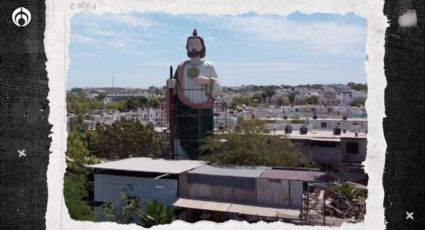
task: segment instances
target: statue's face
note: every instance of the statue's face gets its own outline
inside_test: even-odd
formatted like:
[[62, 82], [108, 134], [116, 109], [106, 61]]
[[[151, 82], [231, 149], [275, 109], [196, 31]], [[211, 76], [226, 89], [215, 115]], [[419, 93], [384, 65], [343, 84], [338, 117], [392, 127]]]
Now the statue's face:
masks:
[[203, 48], [201, 41], [199, 38], [193, 38], [188, 41], [188, 51], [191, 52], [198, 52], [202, 50]]

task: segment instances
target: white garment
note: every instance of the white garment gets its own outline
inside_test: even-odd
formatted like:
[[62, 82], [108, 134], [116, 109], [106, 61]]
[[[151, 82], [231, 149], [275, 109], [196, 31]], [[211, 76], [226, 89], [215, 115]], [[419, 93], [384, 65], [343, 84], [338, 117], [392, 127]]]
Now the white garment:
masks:
[[195, 65], [190, 64], [190, 62], [187, 62], [184, 67], [184, 74], [183, 87], [184, 95], [193, 103], [201, 103], [207, 101], [208, 97], [207, 93], [211, 83], [204, 85], [200, 85], [196, 84], [194, 80], [188, 76], [188, 70], [193, 67], [195, 67], [199, 70], [199, 74], [205, 77], [212, 78], [214, 79], [212, 94], [214, 97], [221, 93], [221, 87], [216, 74], [214, 67], [211, 62], [203, 61], [199, 64]]

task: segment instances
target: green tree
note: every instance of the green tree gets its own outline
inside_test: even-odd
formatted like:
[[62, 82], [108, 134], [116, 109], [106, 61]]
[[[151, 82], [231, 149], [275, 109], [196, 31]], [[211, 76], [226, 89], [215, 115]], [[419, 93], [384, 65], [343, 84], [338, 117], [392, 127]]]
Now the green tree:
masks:
[[306, 100], [305, 98], [306, 104], [310, 105], [314, 105], [318, 104], [318, 97], [314, 95], [309, 97], [307, 97]]
[[92, 110], [101, 109], [103, 106], [101, 102], [102, 101], [96, 100], [87, 100], [86, 104], [87, 103], [88, 110]]
[[87, 149], [87, 144], [85, 140], [85, 135], [81, 132], [79, 127], [77, 125], [77, 129], [71, 131], [68, 137], [66, 156], [67, 171], [64, 178], [64, 194], [65, 202], [69, 211], [71, 218], [78, 220], [94, 220], [95, 217], [93, 212], [84, 199], [88, 196], [88, 185], [86, 177], [88, 173], [88, 169], [84, 165], [97, 163], [97, 161], [94, 157], [90, 155]]
[[288, 105], [289, 105], [289, 99], [286, 97], [282, 96], [278, 96], [277, 99], [277, 105], [281, 106]]
[[289, 123], [294, 124], [305, 124], [305, 120], [303, 119], [293, 119], [289, 121], [291, 122]]
[[262, 103], [265, 99], [264, 97], [263, 99], [263, 94], [261, 93], [256, 92], [258, 93], [254, 93], [251, 98], [246, 98], [249, 100], [256, 101]]
[[350, 81], [347, 85], [352, 89], [360, 91], [367, 91], [367, 84], [357, 83], [351, 82]]
[[148, 202], [144, 205], [143, 211], [139, 213], [141, 214], [139, 216], [142, 222], [143, 226], [148, 228], [155, 225], [164, 224], [168, 224], [175, 220], [175, 216], [174, 211], [173, 209], [166, 206], [166, 205], [155, 200]]
[[289, 93], [288, 97], [289, 101], [289, 104], [294, 104], [295, 99], [295, 95], [297, 95], [293, 92]]
[[105, 220], [125, 224], [135, 223], [141, 225], [137, 218], [140, 212], [140, 198], [134, 196], [127, 193], [122, 192], [120, 195], [120, 206], [115, 207], [110, 203], [106, 203], [102, 204], [101, 208], [103, 209], [103, 214]]
[[148, 100], [145, 96], [141, 96], [140, 98], [139, 96], [139, 102], [142, 107], [147, 107]]
[[244, 104], [248, 106], [252, 106], [254, 107], [258, 106], [258, 105], [261, 100], [261, 95], [259, 94], [260, 95], [260, 99], [256, 101], [254, 100], [258, 98], [256, 96], [255, 98], [255, 93], [253, 97], [243, 96], [236, 96], [232, 98], [232, 101], [230, 107], [233, 109], [237, 109], [235, 108]]
[[71, 92], [76, 93], [82, 92], [82, 88], [80, 88], [74, 87], [76, 88], [72, 88], [71, 91]]
[[352, 106], [358, 106], [356, 107], [364, 106], [365, 104], [366, 98], [362, 97], [359, 97], [357, 98], [349, 104]]
[[85, 134], [81, 132], [79, 128], [78, 128], [70, 132], [67, 139], [67, 148], [66, 155], [67, 171], [75, 174], [85, 176], [87, 172], [85, 165], [97, 163], [96, 159], [91, 155], [89, 153], [86, 140], [85, 138]]
[[172, 223], [171, 222], [176, 219], [173, 209], [169, 207], [162, 203], [155, 200], [151, 201], [145, 203], [142, 211], [141, 206], [141, 199], [138, 197], [124, 192], [120, 194], [120, 200], [121, 202], [119, 206], [115, 207], [110, 203], [104, 203], [102, 206], [104, 220], [111, 221], [123, 224], [127, 224], [134, 223], [148, 228], [155, 225]]
[[153, 125], [143, 125], [137, 122], [136, 122], [122, 118], [121, 120], [115, 122], [110, 126], [105, 126], [96, 130], [93, 140], [91, 140], [90, 150], [92, 150], [94, 155], [100, 158], [117, 159], [127, 158], [130, 154], [134, 157], [158, 157], [161, 155], [160, 140], [160, 134], [154, 131]]
[[87, 182], [85, 178], [80, 175], [75, 174], [67, 172], [64, 178], [64, 193], [65, 203], [71, 218], [77, 220], [83, 220], [81, 221], [87, 220], [94, 221], [95, 217], [94, 213], [88, 204], [83, 200], [88, 196], [87, 187]]
[[348, 184], [338, 184], [333, 187], [332, 187], [331, 191], [337, 196], [338, 196], [343, 199], [353, 200], [358, 198], [361, 194], [361, 193], [359, 190]]
[[161, 103], [161, 99], [158, 97], [150, 97], [147, 102], [148, 107], [153, 108], [159, 108], [159, 107]]
[[263, 102], [265, 102], [266, 98], [271, 98], [275, 93], [275, 87], [271, 86], [266, 86], [263, 90], [261, 94], [263, 99]]
[[129, 111], [133, 111], [137, 110], [137, 109], [142, 107], [142, 105], [140, 103], [139, 99], [138, 99], [135, 97], [131, 96], [126, 100], [125, 105], [125, 109]]
[[71, 94], [67, 95], [66, 99], [67, 105], [67, 111], [71, 113], [78, 114], [83, 114], [88, 112], [89, 110], [100, 109], [102, 108], [102, 104], [100, 101], [96, 100], [90, 100], [86, 98], [83, 92], [80, 92], [76, 94]]
[[306, 167], [313, 167], [317, 166], [313, 163], [297, 150], [296, 146], [286, 138], [282, 138], [274, 135], [265, 135], [265, 122], [258, 120], [252, 119], [250, 120], [245, 120], [241, 123], [240, 132], [234, 132], [229, 130], [222, 134], [215, 135], [204, 140], [202, 149], [209, 153], [201, 157], [204, 160], [210, 161], [218, 165], [239, 165], [256, 166], [260, 165], [265, 166]]
[[96, 100], [101, 101], [105, 99], [106, 95], [105, 93], [100, 93], [96, 96]]

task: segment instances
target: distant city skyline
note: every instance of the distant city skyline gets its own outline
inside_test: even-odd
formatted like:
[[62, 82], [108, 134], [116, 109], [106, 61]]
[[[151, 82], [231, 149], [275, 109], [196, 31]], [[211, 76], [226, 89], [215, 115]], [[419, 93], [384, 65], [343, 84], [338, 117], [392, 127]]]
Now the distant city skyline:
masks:
[[199, 33], [205, 40], [207, 51], [206, 59], [214, 64], [222, 86], [265, 85], [344, 84], [349, 82], [366, 83], [366, 74], [364, 68], [367, 20], [354, 15], [320, 14], [307, 15], [295, 13], [286, 17], [267, 14], [261, 15], [252, 13], [236, 16], [220, 16], [187, 14], [173, 15], [162, 13], [152, 13], [104, 14], [98, 15], [85, 11], [73, 16], [71, 23], [70, 61], [67, 88], [82, 87], [112, 87], [112, 77], [114, 77], [114, 87], [148, 88], [150, 86], [162, 87], [169, 76], [169, 65], [176, 66], [187, 59], [185, 48], [187, 36], [191, 35], [193, 28], [197, 29]]

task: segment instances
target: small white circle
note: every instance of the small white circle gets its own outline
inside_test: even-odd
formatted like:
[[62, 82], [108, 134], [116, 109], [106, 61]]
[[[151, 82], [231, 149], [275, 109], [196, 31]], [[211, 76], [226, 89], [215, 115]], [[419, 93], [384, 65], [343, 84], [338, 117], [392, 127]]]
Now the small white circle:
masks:
[[23, 7], [18, 7], [17, 10], [16, 8], [12, 14], [12, 20], [14, 23], [16, 25], [20, 27], [24, 27], [28, 25], [31, 21], [31, 14], [29, 10]]

